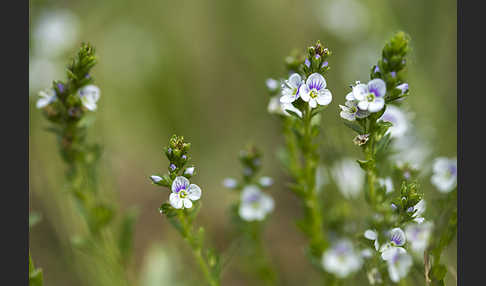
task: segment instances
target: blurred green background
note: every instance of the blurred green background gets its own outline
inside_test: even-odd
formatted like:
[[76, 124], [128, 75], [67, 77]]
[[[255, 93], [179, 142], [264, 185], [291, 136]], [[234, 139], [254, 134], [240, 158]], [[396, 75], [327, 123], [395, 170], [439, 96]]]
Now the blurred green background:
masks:
[[[192, 180], [202, 187], [204, 204], [197, 223], [206, 227], [209, 242], [221, 251], [231, 244], [232, 232], [227, 209], [237, 197], [222, 187], [221, 180], [228, 176], [238, 177], [241, 172], [237, 158], [238, 151], [252, 141], [264, 151], [263, 174], [271, 176], [277, 181], [270, 191], [276, 202], [276, 209], [269, 222], [265, 235], [271, 256], [281, 274], [282, 285], [310, 285], [315, 274], [302, 253], [305, 241], [293, 222], [301, 216], [301, 210], [294, 196], [284, 187], [289, 178], [285, 176], [275, 155], [277, 148], [283, 144], [279, 119], [267, 113], [268, 96], [265, 85], [267, 77], [284, 77], [284, 58], [295, 48], [302, 50], [319, 39], [333, 51], [327, 81], [334, 98], [331, 105], [323, 114], [323, 161], [328, 166], [340, 155], [358, 159], [360, 155], [352, 142], [353, 133], [341, 123], [338, 104], [342, 104], [351, 84], [356, 80], [367, 81], [372, 64], [376, 63], [385, 42], [397, 30], [408, 32], [413, 40], [408, 72], [411, 95], [403, 106], [413, 113], [414, 132], [428, 152], [421, 162], [424, 170], [430, 167], [428, 158], [456, 155], [457, 128], [456, 95], [456, 1], [448, 0], [372, 0], [368, 1], [350, 0], [307, 1], [285, 0], [230, 0], [168, 1], [164, 0], [46, 1], [30, 0], [30, 23], [30, 210], [42, 214], [43, 220], [30, 231], [30, 249], [37, 266], [44, 268], [45, 285], [80, 285], [64, 249], [80, 226], [70, 222], [79, 220], [64, 190], [63, 166], [53, 135], [42, 130], [49, 125], [35, 106], [37, 91], [49, 87], [52, 79], [65, 79], [63, 68], [83, 40], [96, 46], [99, 63], [94, 69], [95, 82], [101, 89], [101, 98], [90, 140], [104, 145], [100, 178], [103, 193], [119, 202], [121, 213], [133, 206], [140, 210], [135, 232], [133, 262], [130, 266], [139, 285], [192, 285], [198, 274], [186, 275], [196, 268], [188, 249], [157, 209], [168, 197], [167, 193], [149, 183], [148, 174], [166, 171], [167, 163], [161, 149], [174, 132], [193, 143], [192, 156], [198, 175]], [[252, 285], [252, 279], [236, 264], [237, 256], [229, 264], [223, 275], [223, 285]], [[429, 177], [425, 171], [420, 181], [429, 199], [438, 195], [429, 182]], [[445, 257], [454, 265], [456, 243]], [[331, 192], [336, 187], [330, 183], [326, 188]]]

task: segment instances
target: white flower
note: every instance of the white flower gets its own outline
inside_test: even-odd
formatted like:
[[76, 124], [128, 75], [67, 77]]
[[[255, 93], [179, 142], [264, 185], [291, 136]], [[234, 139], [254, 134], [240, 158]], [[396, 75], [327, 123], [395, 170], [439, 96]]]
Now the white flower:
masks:
[[173, 207], [177, 209], [186, 208], [191, 208], [193, 204], [192, 202], [200, 199], [202, 191], [201, 191], [200, 187], [194, 184], [190, 184], [190, 181], [186, 178], [182, 176], [177, 176], [173, 182], [171, 187], [172, 191], [169, 198], [170, 203]]
[[328, 105], [332, 100], [332, 96], [331, 92], [327, 89], [325, 89], [326, 85], [327, 85], [326, 81], [322, 75], [318, 73], [312, 73], [307, 79], [305, 83], [300, 86], [299, 92], [301, 97], [304, 101], [308, 102], [310, 107], [313, 108], [317, 107], [317, 105]]
[[432, 222], [427, 222], [420, 224], [416, 224], [412, 223], [408, 225], [405, 229], [406, 236], [411, 246], [412, 251], [419, 256], [422, 257], [426, 248], [428, 245], [429, 238], [431, 234], [433, 226]]
[[[395, 228], [391, 230], [387, 233], [389, 240], [385, 244], [380, 247], [379, 251], [381, 252], [381, 256], [383, 260], [387, 261], [396, 254], [397, 251], [405, 251], [405, 250], [402, 246], [405, 244], [406, 240], [406, 236], [402, 229], [400, 228]], [[397, 249], [401, 249], [402, 250], [397, 250]]]
[[193, 166], [186, 168], [184, 172], [185, 175], [193, 176], [195, 169], [195, 167]]
[[357, 118], [364, 118], [368, 116], [369, 112], [365, 110], [360, 110], [358, 107], [358, 103], [360, 103], [356, 100], [350, 100], [352, 101], [347, 101], [345, 102], [345, 106], [341, 105], [338, 106], [341, 108], [340, 116], [344, 119], [351, 121], [357, 120], [355, 119]]
[[364, 234], [365, 238], [369, 239], [374, 241], [374, 244], [375, 250], [379, 250], [378, 234], [375, 230], [367, 229]]
[[331, 248], [325, 251], [322, 258], [322, 263], [325, 270], [336, 275], [337, 277], [342, 278], [346, 277], [352, 273], [357, 271], [361, 268], [362, 264], [362, 259], [359, 253], [355, 251], [351, 242], [347, 239], [343, 239], [331, 246]]
[[435, 160], [433, 167], [433, 174], [431, 178], [432, 184], [436, 186], [440, 192], [446, 193], [452, 191], [456, 187], [457, 183], [457, 158], [450, 158], [440, 157]]
[[297, 114], [298, 114], [298, 116], [302, 118], [302, 112], [298, 109], [291, 103], [281, 103], [279, 99], [279, 96], [275, 96], [270, 99], [267, 109], [269, 113], [282, 115], [291, 116], [287, 111], [291, 111]]
[[267, 176], [264, 176], [259, 179], [260, 186], [261, 185], [263, 187], [269, 187], [273, 184], [273, 180], [272, 178]]
[[378, 183], [380, 186], [381, 187], [385, 188], [387, 194], [388, 193], [393, 192], [394, 188], [392, 179], [389, 177], [385, 178], [378, 178]]
[[345, 158], [339, 162], [335, 163], [331, 171], [334, 180], [342, 194], [347, 198], [356, 197], [361, 192], [364, 181], [365, 176], [363, 171], [353, 159]]
[[291, 103], [299, 98], [299, 89], [302, 84], [302, 79], [300, 75], [296, 73], [295, 73], [290, 76], [288, 80], [284, 81], [282, 85], [282, 95], [280, 98], [280, 102], [283, 103]]
[[422, 216], [426, 209], [426, 203], [424, 199], [422, 199], [413, 207], [413, 211], [415, 211], [415, 213], [413, 215], [414, 221], [420, 224], [424, 222], [425, 219]]
[[387, 130], [391, 135], [391, 137], [396, 138], [402, 137], [406, 132], [408, 128], [408, 123], [407, 118], [405, 114], [401, 109], [397, 107], [392, 105], [388, 105], [384, 113], [380, 119], [386, 122], [391, 122], [393, 125]]
[[162, 179], [160, 176], [152, 175], [151, 177], [150, 175], [150, 179], [155, 183], [157, 183], [163, 180]]
[[50, 89], [46, 91], [40, 91], [39, 94], [39, 98], [36, 104], [36, 107], [40, 109], [45, 107], [53, 102], [57, 100], [57, 98], [56, 93], [54, 89]]
[[226, 178], [225, 178], [222, 183], [224, 187], [231, 189], [233, 189], [237, 187], [238, 183], [236, 179], [232, 178], [228, 178], [230, 177]]
[[100, 96], [100, 90], [97, 86], [93, 85], [87, 85], [78, 90], [78, 94], [84, 107], [85, 107], [89, 110], [92, 111], [96, 110], [97, 106], [97, 102]]
[[386, 253], [386, 257], [383, 257], [384, 260], [387, 261], [388, 268], [388, 272], [391, 280], [396, 283], [396, 282], [400, 281], [401, 278], [405, 277], [408, 273], [413, 262], [411, 256], [407, 253], [405, 249], [400, 247], [393, 247]]
[[353, 87], [353, 91], [346, 96], [346, 100], [359, 100], [358, 108], [362, 110], [367, 110], [374, 113], [380, 111], [384, 106], [385, 102], [384, 97], [386, 93], [386, 86], [385, 82], [381, 79], [377, 78], [372, 80], [366, 85], [359, 82]]
[[250, 185], [245, 187], [242, 191], [240, 200], [241, 200], [239, 208], [239, 214], [242, 219], [246, 221], [262, 221], [266, 216], [269, 213], [274, 209], [274, 203], [273, 198], [259, 190], [258, 186]]
[[274, 79], [270, 78], [268, 79], [267, 79], [265, 83], [266, 83], [267, 88], [271, 91], [275, 91], [278, 87], [278, 81]]

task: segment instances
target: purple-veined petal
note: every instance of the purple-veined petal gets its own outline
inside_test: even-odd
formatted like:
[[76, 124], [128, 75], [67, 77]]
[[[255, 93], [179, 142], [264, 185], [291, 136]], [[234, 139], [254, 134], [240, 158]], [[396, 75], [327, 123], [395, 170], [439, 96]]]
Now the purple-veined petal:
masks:
[[386, 83], [381, 79], [377, 78], [372, 80], [368, 83], [368, 88], [369, 92], [374, 93], [376, 97], [382, 98], [385, 96], [386, 92]]
[[172, 192], [177, 193], [182, 189], [187, 189], [190, 183], [188, 179], [182, 176], [177, 176], [179, 177], [176, 177], [172, 184], [171, 188]]
[[327, 84], [326, 81], [322, 75], [318, 73], [313, 73], [307, 78], [306, 83], [306, 84], [310, 90], [315, 89], [319, 91], [320, 90], [325, 88]]

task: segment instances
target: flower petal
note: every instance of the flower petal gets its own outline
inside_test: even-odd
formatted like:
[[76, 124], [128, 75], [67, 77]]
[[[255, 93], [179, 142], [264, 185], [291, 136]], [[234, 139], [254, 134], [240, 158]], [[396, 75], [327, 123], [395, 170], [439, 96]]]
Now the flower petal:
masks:
[[169, 199], [170, 204], [175, 208], [178, 209], [182, 208], [183, 204], [182, 200], [179, 196], [179, 195], [175, 193], [171, 193]]
[[200, 199], [202, 192], [199, 186], [195, 184], [190, 184], [189, 188], [188, 189], [188, 198], [193, 201], [198, 200]]
[[307, 78], [306, 83], [306, 84], [310, 90], [314, 88], [319, 91], [325, 88], [327, 84], [325, 79], [321, 74], [317, 73], [313, 73]]
[[347, 101], [351, 101], [355, 100], [355, 98], [353, 92], [351, 92], [347, 94], [345, 98]]
[[311, 98], [309, 101], [309, 105], [312, 109], [313, 108], [317, 107], [317, 102], [315, 98]]
[[378, 236], [376, 232], [377, 231], [374, 231], [370, 229], [366, 230], [364, 234], [365, 238], [369, 239], [370, 240], [376, 240]]
[[380, 111], [384, 106], [385, 104], [385, 100], [382, 98], [378, 98], [377, 96], [374, 101], [369, 103], [368, 110], [369, 111], [373, 113], [376, 112]]
[[193, 204], [191, 200], [187, 198], [183, 198], [185, 199], [182, 199], [184, 207], [187, 208], [191, 208]]
[[324, 89], [320, 90], [316, 99], [316, 100], [319, 105], [328, 105], [332, 100], [332, 96], [331, 92], [327, 89]]
[[368, 82], [368, 91], [374, 93], [376, 97], [382, 98], [385, 96], [386, 92], [386, 83], [381, 79], [377, 78]]
[[190, 182], [187, 178], [182, 176], [177, 176], [179, 177], [176, 177], [171, 186], [172, 192], [177, 193], [182, 189], [187, 189], [188, 185], [189, 187]]
[[358, 108], [362, 110], [367, 110], [369, 105], [369, 102], [365, 100], [363, 100], [358, 103]]
[[299, 88], [302, 82], [302, 79], [300, 75], [296, 73], [293, 73], [289, 78], [287, 83], [292, 87], [295, 88]]
[[349, 112], [344, 110], [340, 112], [340, 117], [349, 121], [355, 121], [356, 116], [354, 115], [356, 114], [350, 113]]
[[369, 92], [367, 85], [363, 84], [357, 84], [357, 85], [353, 87], [353, 92], [352, 90], [355, 99], [360, 101], [365, 99]]
[[406, 241], [406, 237], [405, 234], [402, 229], [398, 228], [395, 228], [391, 230], [389, 234], [390, 238], [390, 241], [394, 243], [395, 245], [400, 246], [404, 245]]
[[307, 102], [309, 101], [311, 97], [310, 96], [310, 90], [308, 86], [304, 84], [300, 86], [299, 92], [301, 99]]

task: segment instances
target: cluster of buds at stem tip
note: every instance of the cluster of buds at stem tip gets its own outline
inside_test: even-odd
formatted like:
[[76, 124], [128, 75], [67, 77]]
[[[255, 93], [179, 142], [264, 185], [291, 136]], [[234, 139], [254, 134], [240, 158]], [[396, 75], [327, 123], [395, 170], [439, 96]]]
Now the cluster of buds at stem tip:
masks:
[[51, 88], [39, 92], [39, 98], [36, 104], [36, 107], [43, 110], [45, 115], [48, 120], [55, 123], [68, 122], [76, 122], [80, 120], [86, 112], [97, 110], [97, 102], [100, 97], [100, 90], [97, 86], [93, 85], [93, 79], [89, 72], [96, 63], [95, 50], [93, 46], [83, 43], [80, 48], [77, 55], [71, 61], [66, 70], [68, 80], [63, 82], [59, 80], [53, 81]]
[[190, 158], [188, 151], [190, 150], [191, 144], [184, 141], [184, 138], [181, 136], [173, 135], [169, 140], [169, 145], [163, 149], [166, 156], [169, 162], [168, 169], [168, 173], [162, 176], [158, 175], [153, 175], [149, 177], [154, 184], [166, 187], [170, 187], [177, 176], [182, 176], [188, 179], [195, 175], [195, 167], [192, 165], [188, 165]]
[[189, 179], [195, 174], [195, 166], [186, 166], [190, 158], [188, 154], [191, 144], [184, 141], [182, 136], [173, 135], [169, 141], [169, 146], [164, 148], [164, 152], [168, 159], [169, 160], [168, 173], [162, 176], [158, 175], [152, 175], [150, 178], [153, 184], [170, 188], [172, 192], [169, 197], [170, 204], [163, 204], [160, 210], [161, 212], [170, 211], [170, 207], [175, 209], [190, 208], [193, 206], [193, 202], [199, 200], [202, 192], [199, 186], [190, 183]]
[[327, 60], [327, 58], [331, 55], [331, 51], [327, 48], [323, 46], [319, 40], [318, 40], [315, 45], [309, 47], [307, 51], [307, 55], [304, 61], [303, 69], [304, 75], [308, 76], [313, 73], [318, 73], [323, 74], [329, 70], [329, 66]]

